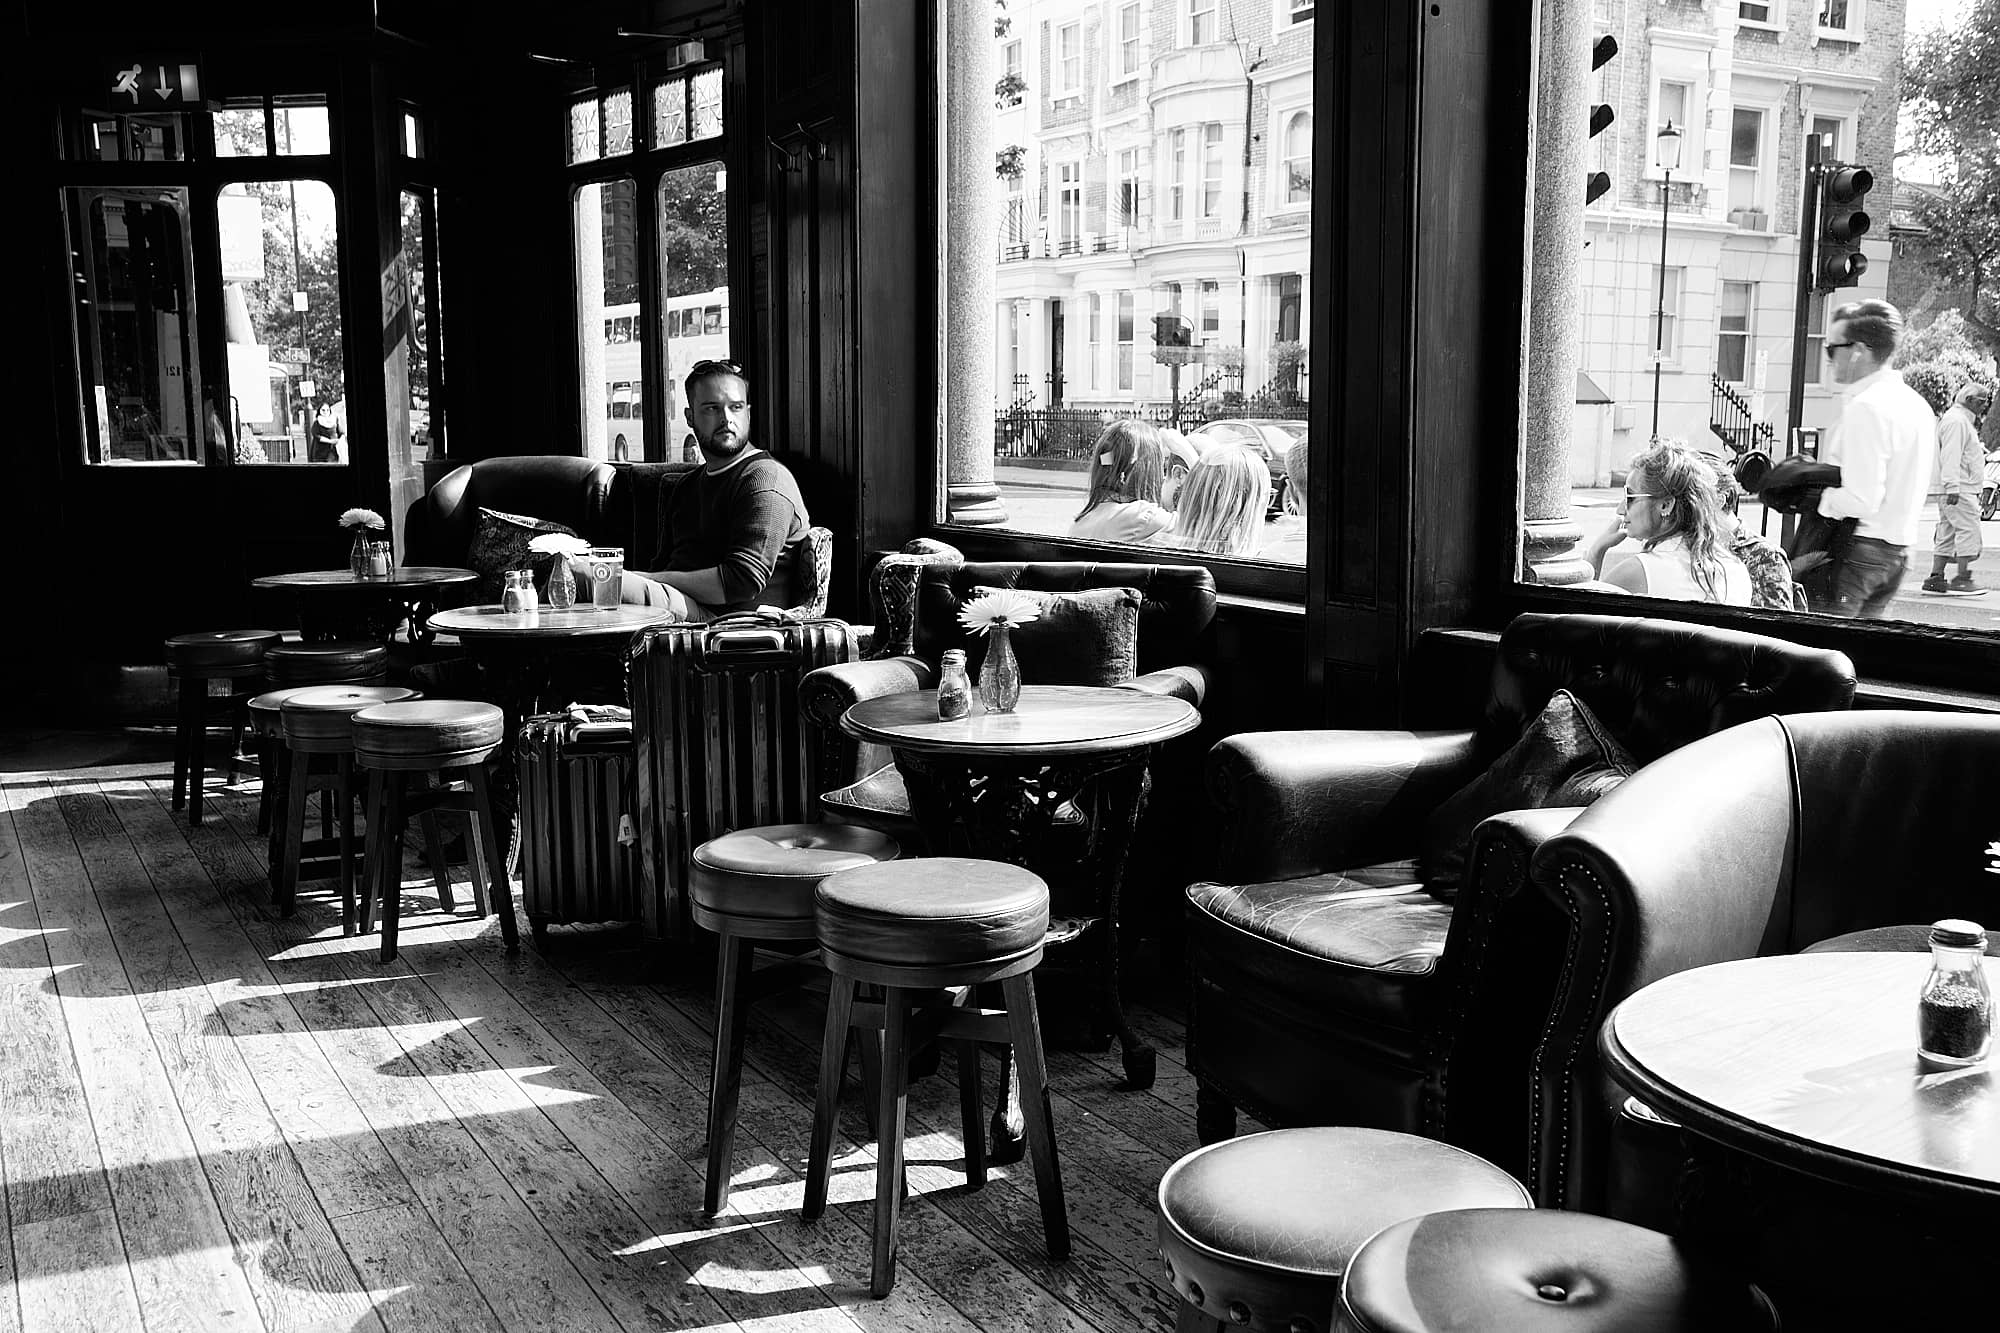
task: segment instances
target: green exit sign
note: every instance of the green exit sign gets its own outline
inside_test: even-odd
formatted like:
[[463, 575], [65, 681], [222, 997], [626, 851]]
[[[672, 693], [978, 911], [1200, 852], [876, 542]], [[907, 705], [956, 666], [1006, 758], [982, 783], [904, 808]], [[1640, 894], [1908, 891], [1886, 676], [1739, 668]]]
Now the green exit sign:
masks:
[[203, 106], [201, 70], [198, 57], [183, 54], [134, 57], [106, 66], [103, 87], [109, 98], [111, 110], [132, 115], [149, 111], [199, 109]]

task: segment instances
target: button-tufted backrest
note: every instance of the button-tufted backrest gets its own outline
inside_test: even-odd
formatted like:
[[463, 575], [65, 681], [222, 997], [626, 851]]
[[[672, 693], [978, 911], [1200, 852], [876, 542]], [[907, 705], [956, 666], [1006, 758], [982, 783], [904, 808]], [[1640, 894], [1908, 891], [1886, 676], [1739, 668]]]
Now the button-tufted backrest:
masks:
[[410, 510], [404, 563], [463, 566], [481, 507], [560, 522], [594, 543], [624, 544], [627, 532], [615, 516], [617, 470], [607, 463], [566, 454], [488, 458], [457, 468], [438, 481]]
[[1483, 746], [1496, 751], [1511, 743], [1558, 689], [1568, 689], [1584, 702], [1642, 764], [1700, 737], [1769, 714], [1846, 710], [1856, 689], [1853, 665], [1844, 654], [1739, 631], [1665, 620], [1601, 615], [1527, 613], [1518, 617], [1503, 631], [1485, 712]]
[[1216, 597], [1213, 575], [1203, 566], [1190, 566], [1081, 562], [976, 562], [961, 564], [941, 563], [924, 568], [920, 586], [914, 643], [916, 654], [934, 663], [946, 648], [971, 646], [969, 637], [957, 621], [958, 610], [981, 587], [1012, 587], [1041, 592], [1072, 592], [1105, 587], [1133, 587], [1142, 595], [1137, 646], [1139, 673], [1185, 665], [1198, 659], [1197, 642], [1214, 617]]

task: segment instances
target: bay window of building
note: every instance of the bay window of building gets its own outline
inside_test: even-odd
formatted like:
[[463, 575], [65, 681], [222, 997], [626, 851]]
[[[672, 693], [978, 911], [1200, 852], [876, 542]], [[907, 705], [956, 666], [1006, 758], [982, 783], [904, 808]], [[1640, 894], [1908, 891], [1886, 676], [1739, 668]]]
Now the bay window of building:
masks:
[[675, 460], [684, 456], [682, 383], [695, 361], [731, 356], [724, 68], [718, 61], [655, 72], [642, 61], [631, 66], [632, 82], [576, 95], [568, 107], [567, 177], [570, 183], [577, 385], [583, 456], [610, 461]]
[[[1169, 493], [1168, 524], [1149, 544], [1210, 558], [1302, 566], [1305, 521], [1278, 502], [1289, 451], [1307, 431], [1305, 298], [1313, 256], [1313, 54], [1310, 40], [1277, 40], [1312, 13], [1282, 0], [1224, 7], [1211, 0], [1128, 0], [1098, 8], [1080, 48], [1069, 45], [1068, 22], [1050, 27], [1052, 86], [1065, 87], [1068, 52], [1080, 51], [1078, 110], [1045, 129], [1041, 144], [1049, 246], [994, 248], [994, 293], [1026, 310], [1017, 357], [1007, 335], [973, 343], [993, 365], [983, 410], [996, 415], [992, 480], [1004, 518], [980, 526], [1042, 538], [1065, 538], [1081, 504], [1097, 439], [1114, 422], [1137, 419], [1161, 432], [1163, 470], [1231, 469], [1227, 499], [1255, 518], [1222, 549], [1193, 546]], [[1008, 38], [984, 33], [982, 61], [965, 60], [953, 40], [975, 41], [976, 27], [942, 4], [948, 106], [998, 115], [985, 69], [998, 69]], [[977, 190], [946, 158], [946, 234], [983, 208], [1002, 208], [1008, 189], [989, 163]], [[970, 378], [947, 345], [943, 389], [959, 440], [981, 433], [956, 404]], [[955, 445], [946, 452], [948, 522], [951, 490], [983, 484], [980, 465]], [[1143, 100], [1107, 95], [1143, 57], [1137, 39], [1154, 41]], [[956, 291], [970, 285], [957, 272], [942, 279], [947, 326]], [[987, 157], [1019, 135], [1006, 119], [996, 123]], [[978, 104], [970, 95], [984, 78], [988, 95]]]

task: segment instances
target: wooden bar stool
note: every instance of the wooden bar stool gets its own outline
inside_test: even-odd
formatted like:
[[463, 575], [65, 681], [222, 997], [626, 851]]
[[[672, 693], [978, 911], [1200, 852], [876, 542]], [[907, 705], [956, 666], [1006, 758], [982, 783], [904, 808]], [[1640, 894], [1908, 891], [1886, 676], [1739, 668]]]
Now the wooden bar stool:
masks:
[[[1020, 1074], [1022, 1109], [1050, 1259], [1068, 1258], [1069, 1235], [1031, 973], [1042, 957], [1049, 916], [1048, 887], [1037, 875], [1009, 864], [958, 857], [887, 862], [843, 871], [822, 880], [816, 891], [816, 927], [830, 986], [803, 1212], [809, 1221], [824, 1211], [848, 1029], [880, 1027], [883, 1035], [875, 1116], [877, 1151], [871, 1292], [880, 1298], [892, 1288], [903, 1175], [903, 1142], [913, 1015], [935, 1025], [938, 1037], [957, 1040], [967, 1181], [985, 1183], [976, 1042], [1010, 1043]], [[963, 990], [944, 1008], [937, 992], [996, 981], [1002, 984], [1004, 1011], [972, 1009]], [[856, 1004], [855, 988], [865, 982], [883, 987], [881, 1003]]]
[[206, 733], [208, 726], [207, 682], [213, 678], [233, 681], [229, 715], [231, 734], [230, 760], [232, 771], [245, 719], [236, 701], [263, 672], [267, 648], [278, 643], [281, 635], [270, 630], [228, 630], [177, 635], [165, 639], [165, 659], [170, 679], [176, 683], [178, 705], [171, 809], [188, 808], [191, 825], [202, 823], [202, 800], [206, 771]]
[[1417, 1216], [1379, 1230], [1355, 1251], [1346, 1269], [1335, 1326], [1339, 1333], [1446, 1333], [1459, 1330], [1503, 1330], [1520, 1333], [1767, 1333], [1778, 1328], [1778, 1318], [1762, 1292], [1738, 1274], [1680, 1247], [1672, 1237], [1627, 1223], [1575, 1212], [1477, 1208]]
[[1531, 1196], [1508, 1173], [1463, 1149], [1414, 1135], [1352, 1127], [1317, 1127], [1246, 1135], [1209, 1145], [1181, 1158], [1162, 1176], [1158, 1193], [1160, 1250], [1181, 1301], [1176, 1333], [1216, 1333], [1245, 1326], [1260, 1333], [1327, 1333], [1339, 1297], [1341, 1280], [1355, 1251], [1376, 1231], [1412, 1216], [1459, 1208], [1532, 1209]]
[[[281, 844], [273, 843], [274, 865], [281, 867], [273, 897], [283, 917], [294, 913], [302, 862], [335, 850], [342, 905], [342, 934], [353, 935], [356, 923], [353, 758], [350, 720], [355, 713], [375, 705], [413, 698], [417, 692], [401, 687], [353, 685], [298, 687], [280, 701], [279, 712], [289, 759]], [[309, 794], [322, 792], [322, 810], [328, 801], [336, 804], [338, 839], [305, 840], [305, 809]]]
[[289, 642], [276, 645], [265, 656], [266, 675], [272, 687], [346, 683], [377, 685], [385, 683], [388, 664], [388, 650], [383, 644], [357, 640], [333, 640], [329, 641]]
[[[266, 692], [250, 697], [246, 706], [249, 731], [256, 747], [262, 788], [259, 805], [257, 833], [271, 836], [273, 849], [281, 844], [283, 797], [289, 778], [289, 750], [285, 747], [281, 708], [285, 699], [311, 687], [295, 686]], [[278, 858], [274, 850], [270, 864], [274, 887], [278, 868]]]
[[[397, 953], [401, 887], [399, 830], [406, 814], [453, 809], [469, 815], [468, 847], [476, 909], [486, 897], [499, 917], [506, 951], [518, 951], [518, 937], [511, 888], [504, 865], [505, 850], [495, 829], [484, 761], [499, 747], [505, 730], [502, 710], [494, 705], [454, 699], [384, 704], [357, 712], [352, 719], [355, 761], [369, 773], [366, 897], [362, 907], [362, 929], [369, 929], [372, 904], [381, 901], [382, 962], [393, 961]], [[410, 790], [407, 779], [416, 774], [434, 775], [441, 785], [433, 789]], [[450, 785], [456, 776], [466, 780], [465, 791]]]
[[753, 954], [758, 945], [815, 943], [815, 889], [828, 874], [899, 858], [901, 846], [886, 834], [857, 826], [826, 824], [787, 824], [742, 829], [701, 844], [691, 856], [691, 914], [696, 924], [719, 935], [714, 1035], [708, 1119], [705, 1213], [714, 1216], [727, 1205], [748, 1005], [792, 978], [790, 969], [766, 969], [753, 985]]

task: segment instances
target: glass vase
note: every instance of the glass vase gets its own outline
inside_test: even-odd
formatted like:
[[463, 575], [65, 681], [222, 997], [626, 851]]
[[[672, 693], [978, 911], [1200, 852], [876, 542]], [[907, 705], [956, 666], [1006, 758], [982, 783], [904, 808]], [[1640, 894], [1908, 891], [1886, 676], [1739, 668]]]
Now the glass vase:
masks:
[[574, 605], [576, 595], [574, 577], [569, 558], [558, 553], [553, 560], [548, 580], [545, 604], [551, 609], [564, 609]]
[[980, 676], [979, 690], [981, 700], [987, 712], [1008, 713], [1014, 711], [1019, 699], [1022, 684], [1018, 660], [1012, 647], [1010, 627], [996, 624], [988, 630], [989, 643]]
[[369, 543], [365, 530], [355, 532], [350, 550], [350, 573], [355, 578], [360, 579], [369, 577], [370, 560]]

